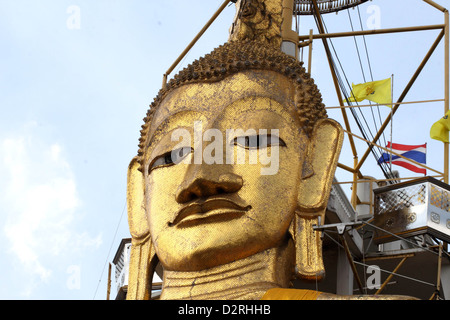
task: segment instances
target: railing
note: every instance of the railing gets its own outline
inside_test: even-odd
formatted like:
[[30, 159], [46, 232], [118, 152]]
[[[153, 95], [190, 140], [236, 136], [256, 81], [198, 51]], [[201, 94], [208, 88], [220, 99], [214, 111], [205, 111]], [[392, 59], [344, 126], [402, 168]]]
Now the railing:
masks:
[[[368, 0], [317, 0], [317, 4], [321, 13], [326, 13], [337, 12], [337, 11], [356, 6], [363, 3]], [[299, 15], [311, 15], [313, 12], [313, 2], [310, 0], [295, 0], [294, 5], [294, 14]]]
[[392, 234], [408, 237], [427, 233], [439, 239], [446, 241], [450, 241], [450, 187], [442, 182], [431, 177], [424, 177], [416, 180], [384, 187], [374, 190], [375, 196], [375, 212], [373, 224], [384, 231], [377, 230], [375, 238], [375, 242], [379, 243], [392, 241]]

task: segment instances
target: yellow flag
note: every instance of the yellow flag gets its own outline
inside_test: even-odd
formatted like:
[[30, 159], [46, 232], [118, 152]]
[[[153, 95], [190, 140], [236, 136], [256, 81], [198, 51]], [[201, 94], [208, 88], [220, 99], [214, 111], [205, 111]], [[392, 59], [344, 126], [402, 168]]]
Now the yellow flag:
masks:
[[385, 104], [391, 107], [392, 100], [391, 85], [391, 78], [382, 80], [369, 82], [356, 85], [352, 84], [352, 92], [349, 101], [354, 102], [359, 102], [366, 99], [380, 104]]
[[450, 112], [449, 110], [442, 118], [433, 124], [430, 130], [430, 137], [433, 139], [438, 140], [444, 142], [449, 142], [450, 118], [449, 120]]

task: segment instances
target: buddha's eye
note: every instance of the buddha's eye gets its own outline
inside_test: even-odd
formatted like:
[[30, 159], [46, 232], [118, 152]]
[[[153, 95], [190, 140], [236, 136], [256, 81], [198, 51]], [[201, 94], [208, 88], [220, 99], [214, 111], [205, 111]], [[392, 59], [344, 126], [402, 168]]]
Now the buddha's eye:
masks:
[[242, 147], [250, 149], [258, 149], [276, 145], [281, 146], [286, 146], [285, 142], [280, 138], [278, 136], [274, 135], [260, 134], [262, 135], [244, 136], [240, 136], [233, 139], [232, 144], [241, 146]]
[[180, 163], [186, 156], [192, 152], [192, 148], [190, 147], [183, 147], [171, 151], [161, 155], [155, 158], [149, 166], [149, 168], [148, 172], [150, 173], [150, 171], [156, 168], [160, 167], [169, 166], [171, 165]]

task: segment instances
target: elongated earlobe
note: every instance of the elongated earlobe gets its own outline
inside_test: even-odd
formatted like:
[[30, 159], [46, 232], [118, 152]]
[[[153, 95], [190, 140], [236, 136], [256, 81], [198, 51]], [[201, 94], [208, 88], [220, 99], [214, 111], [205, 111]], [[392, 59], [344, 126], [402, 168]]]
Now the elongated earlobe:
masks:
[[314, 279], [321, 280], [325, 274], [322, 252], [322, 242], [320, 232], [314, 230], [313, 226], [318, 225], [325, 220], [325, 212], [337, 163], [342, 145], [343, 137], [343, 132], [341, 127], [336, 121], [329, 119], [318, 120], [315, 126], [312, 134], [308, 152], [305, 160], [305, 164], [310, 167], [303, 168], [301, 185], [300, 185], [297, 204], [298, 204], [298, 209], [292, 222], [290, 230], [295, 242], [296, 252], [296, 274], [298, 278], [313, 280]]
[[151, 297], [151, 288], [153, 275], [158, 261], [151, 238], [146, 215], [144, 196], [144, 178], [143, 174], [139, 169], [140, 164], [138, 163], [137, 158], [133, 158], [128, 168], [127, 187], [127, 203], [129, 227], [132, 239], [132, 243], [129, 268], [129, 272], [127, 300], [149, 300]]
[[313, 226], [319, 224], [319, 217], [309, 217], [305, 218], [298, 214], [296, 214], [291, 226], [291, 235], [293, 236], [295, 244], [296, 266], [296, 277], [300, 279], [321, 281], [325, 275], [325, 271], [322, 253], [322, 241], [320, 236], [320, 232], [314, 230]]
[[150, 233], [148, 237], [138, 242], [132, 241], [129, 269], [127, 300], [151, 300], [152, 281], [158, 260], [153, 246], [151, 240]]

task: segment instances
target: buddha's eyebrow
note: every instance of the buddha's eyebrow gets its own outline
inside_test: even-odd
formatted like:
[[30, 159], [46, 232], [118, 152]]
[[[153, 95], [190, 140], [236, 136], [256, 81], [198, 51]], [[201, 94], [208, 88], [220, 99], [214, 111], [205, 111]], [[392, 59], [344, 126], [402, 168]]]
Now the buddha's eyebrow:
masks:
[[[292, 105], [293, 110], [295, 110], [295, 106], [285, 101], [281, 101], [275, 97], [270, 97], [263, 95], [255, 94], [255, 95], [244, 97], [236, 100], [229, 104], [225, 109], [232, 108], [236, 108], [236, 103], [242, 102], [244, 103], [249, 102], [251, 105], [248, 106], [252, 108], [242, 110], [238, 110], [238, 114], [241, 115], [249, 113], [252, 114], [259, 111], [265, 111], [274, 113], [280, 116], [288, 123], [289, 123], [296, 119], [295, 117], [296, 115], [293, 116], [287, 109], [292, 107], [286, 105]], [[261, 106], [260, 99], [265, 101], [269, 100], [269, 104], [264, 103]]]
[[[177, 128], [193, 126], [195, 124], [188, 124], [185, 120], [186, 117], [190, 115], [202, 115], [198, 110], [185, 109], [170, 115], [166, 118], [157, 126], [155, 130], [151, 130], [150, 134], [152, 135], [147, 144], [146, 149], [155, 144], [158, 143], [162, 136], [162, 135], [156, 133], [161, 133], [166, 134], [172, 131]], [[184, 121], [187, 125], [182, 125]]]
[[[279, 129], [286, 126], [291, 130], [297, 130], [300, 128], [297, 122], [299, 118], [297, 118], [289, 112], [284, 109], [269, 107], [260, 107], [259, 105], [257, 109], [252, 109], [240, 111], [238, 115], [241, 119], [246, 119], [238, 124], [239, 128], [251, 128], [264, 129], [268, 130], [267, 133], [269, 135], [272, 129]], [[280, 120], [279, 125], [274, 125], [273, 118], [270, 114], [263, 119], [255, 119], [253, 116], [258, 112], [267, 112], [272, 114], [278, 116]], [[281, 131], [278, 136], [281, 138], [280, 134], [281, 135], [285, 135]]]

